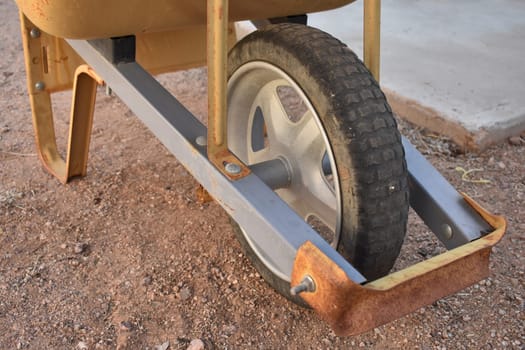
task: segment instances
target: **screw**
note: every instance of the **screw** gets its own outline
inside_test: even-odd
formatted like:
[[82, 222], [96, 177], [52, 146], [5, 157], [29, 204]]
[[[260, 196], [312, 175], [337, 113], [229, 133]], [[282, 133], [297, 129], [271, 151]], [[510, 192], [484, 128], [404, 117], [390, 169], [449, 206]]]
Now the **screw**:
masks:
[[41, 33], [39, 29], [37, 28], [32, 28], [30, 31], [30, 36], [35, 39], [40, 37]]
[[40, 82], [35, 83], [35, 89], [41, 91], [45, 89], [45, 83], [42, 81], [38, 81]]
[[207, 146], [207, 137], [205, 136], [198, 136], [195, 141], [197, 145], [202, 146]]
[[230, 174], [235, 175], [240, 173], [242, 169], [241, 168], [238, 164], [232, 163], [227, 163], [225, 166], [225, 170]]
[[396, 189], [395, 185], [390, 185], [389, 188], [389, 192], [391, 192], [391, 193], [395, 191]]
[[301, 282], [297, 285], [291, 288], [290, 291], [291, 295], [294, 296], [301, 294], [299, 293], [308, 292], [315, 292], [316, 288], [315, 282], [314, 281], [312, 277], [308, 275], [306, 275]]
[[446, 239], [448, 240], [452, 238], [453, 234], [453, 231], [451, 227], [447, 224], [443, 224], [442, 227], [442, 232], [445, 238]]

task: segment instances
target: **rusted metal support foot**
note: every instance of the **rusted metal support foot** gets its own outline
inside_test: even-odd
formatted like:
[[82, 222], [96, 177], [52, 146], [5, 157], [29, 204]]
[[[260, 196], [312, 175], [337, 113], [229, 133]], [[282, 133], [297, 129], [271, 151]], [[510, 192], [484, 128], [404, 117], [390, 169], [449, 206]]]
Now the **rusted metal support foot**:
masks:
[[469, 286], [488, 276], [489, 272], [489, 258], [492, 247], [505, 235], [506, 223], [504, 218], [491, 215], [470, 198], [464, 195], [466, 202], [490, 225], [494, 228], [493, 232], [476, 240], [437, 256], [377, 280], [361, 285], [350, 280], [343, 271], [321, 252], [314, 244], [307, 242], [298, 250], [293, 270], [291, 286], [302, 286], [305, 277], [311, 278], [314, 290], [301, 293], [301, 297], [327, 322], [338, 335], [346, 336], [359, 334], [394, 320], [446, 296]]
[[[86, 171], [97, 84], [103, 84], [102, 80], [94, 71], [84, 64], [79, 65], [76, 69], [74, 75], [68, 74], [59, 75], [49, 63], [49, 59], [48, 46], [41, 41], [52, 40], [49, 36], [39, 31], [22, 13], [21, 20], [29, 96], [32, 112], [32, 118], [37, 148], [39, 156], [46, 169], [63, 183], [76, 176], [84, 176]], [[67, 153], [65, 161], [60, 155], [57, 147], [54, 126], [51, 98], [51, 92], [62, 90], [67, 86], [71, 87], [71, 82], [73, 88], [72, 105]], [[60, 48], [59, 39], [55, 38], [53, 48]], [[74, 57], [70, 57], [72, 62]]]

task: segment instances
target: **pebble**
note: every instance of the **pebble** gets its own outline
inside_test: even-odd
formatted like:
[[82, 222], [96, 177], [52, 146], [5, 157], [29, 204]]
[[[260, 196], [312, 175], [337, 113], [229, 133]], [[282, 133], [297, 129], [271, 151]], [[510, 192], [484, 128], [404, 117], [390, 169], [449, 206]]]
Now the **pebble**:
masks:
[[506, 167], [506, 165], [502, 162], [498, 162], [497, 165], [500, 169], [505, 169]]
[[77, 344], [76, 348], [79, 350], [87, 350], [88, 348], [87, 344], [85, 342], [81, 341]]
[[170, 343], [171, 342], [167, 341], [166, 342], [160, 345], [155, 346], [155, 350], [166, 350], [170, 347]]
[[183, 301], [189, 299], [192, 295], [191, 290], [187, 287], [185, 287], [180, 290], [180, 297]]
[[127, 321], [122, 321], [120, 324], [120, 329], [124, 331], [131, 331], [133, 327], [133, 324], [129, 321], [125, 320]]
[[189, 346], [188, 346], [187, 350], [203, 350], [205, 349], [205, 345], [203, 341], [199, 339], [195, 339], [191, 341]]
[[517, 146], [522, 145], [523, 141], [521, 137], [519, 136], [513, 136], [515, 137], [510, 137], [509, 140], [508, 140], [511, 145]]
[[148, 275], [144, 277], [142, 281], [143, 286], [147, 286], [151, 285], [152, 281], [152, 277]]
[[87, 243], [81, 242], [83, 243], [76, 243], [73, 250], [75, 254], [79, 254], [84, 253], [87, 249], [89, 245]]

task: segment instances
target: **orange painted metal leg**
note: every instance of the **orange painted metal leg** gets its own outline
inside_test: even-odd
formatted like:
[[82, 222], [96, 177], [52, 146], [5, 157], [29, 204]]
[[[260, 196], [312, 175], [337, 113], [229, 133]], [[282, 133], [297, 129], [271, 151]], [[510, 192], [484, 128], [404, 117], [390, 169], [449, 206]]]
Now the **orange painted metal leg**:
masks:
[[68, 146], [66, 160], [62, 159], [57, 149], [51, 100], [51, 94], [56, 84], [55, 78], [48, 73], [53, 67], [49, 66], [47, 49], [40, 41], [45, 34], [40, 32], [24, 15], [20, 14], [29, 95], [32, 112], [32, 118], [38, 154], [46, 169], [64, 184], [72, 177], [86, 175], [87, 162], [97, 85], [103, 83], [102, 79], [86, 65], [78, 66], [72, 78], [73, 93]]
[[[233, 180], [237, 180], [250, 174], [249, 168], [245, 165], [234, 155], [228, 150], [227, 133], [227, 103], [226, 99], [227, 89], [227, 60], [228, 38], [228, 0], [207, 0], [207, 50], [208, 72], [208, 138], [207, 153], [210, 160], [224, 175]], [[227, 165], [236, 171], [229, 171]]]

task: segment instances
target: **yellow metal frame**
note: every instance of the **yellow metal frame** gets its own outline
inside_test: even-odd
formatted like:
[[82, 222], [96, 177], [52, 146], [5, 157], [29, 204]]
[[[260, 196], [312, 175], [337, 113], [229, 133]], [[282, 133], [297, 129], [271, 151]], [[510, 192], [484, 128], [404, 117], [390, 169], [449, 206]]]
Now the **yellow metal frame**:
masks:
[[[21, 11], [20, 15], [28, 84], [36, 141], [39, 155], [45, 167], [62, 182], [67, 182], [71, 177], [85, 175], [87, 158], [96, 92], [96, 84], [103, 84], [92, 70], [84, 66], [84, 62], [64, 40], [40, 30]], [[230, 0], [207, 0], [207, 25], [182, 26], [174, 30], [159, 32], [147, 32], [136, 35], [137, 48], [136, 57], [138, 62], [152, 74], [164, 73], [208, 64], [208, 157], [224, 174], [233, 180], [241, 178], [249, 174], [249, 169], [228, 150], [226, 96], [227, 51], [236, 41], [234, 27], [229, 21]], [[379, 79], [379, 62], [380, 0], [364, 0], [364, 61], [375, 77]], [[73, 99], [71, 117], [69, 142], [66, 160], [61, 159], [56, 145], [51, 100], [52, 93], [73, 88]], [[40, 16], [41, 11], [29, 6], [30, 2], [20, 1], [19, 6], [29, 12], [51, 30], [65, 30], [62, 23]], [[232, 174], [225, 171], [226, 163], [233, 163], [239, 166], [240, 172]], [[330, 4], [321, 5], [334, 7], [342, 1], [335, 0]], [[87, 29], [78, 28], [78, 35]]]
[[[64, 184], [73, 177], [86, 175], [88, 153], [97, 85], [104, 83], [84, 62], [64, 40], [42, 31], [20, 11], [20, 17], [29, 97], [32, 110], [32, 117], [38, 154], [45, 168]], [[152, 74], [176, 71], [205, 65], [207, 54], [206, 46], [207, 26], [184, 27], [168, 32], [136, 34], [136, 60]], [[73, 89], [69, 137], [65, 160], [61, 156], [57, 146], [51, 100], [53, 93]], [[226, 23], [226, 34], [220, 38], [227, 49], [235, 44], [236, 40], [233, 24]]]
[[[57, 39], [40, 32], [22, 13], [20, 17], [21, 22], [28, 87], [37, 147], [39, 156], [45, 167], [62, 182], [66, 183], [71, 177], [85, 175], [87, 166], [87, 159], [88, 147], [90, 139], [97, 84], [104, 83], [88, 66], [84, 65], [78, 56], [68, 47], [59, 44]], [[74, 89], [73, 93], [68, 146], [65, 161], [59, 154], [56, 142], [51, 101], [51, 92], [65, 89], [70, 87]], [[49, 62], [68, 62], [64, 64], [49, 64]]]
[[365, 64], [377, 81], [380, 81], [380, 49], [381, 7], [381, 0], [364, 0], [364, 22], [363, 35], [364, 45], [363, 56]]
[[[228, 27], [228, 16], [229, 0], [208, 0], [207, 4], [208, 32], [208, 46], [207, 50], [208, 64], [208, 123], [207, 136], [208, 142], [207, 153], [210, 160], [223, 174], [233, 180], [239, 179], [250, 174], [249, 168], [245, 165], [229, 151], [227, 137], [227, 47]], [[235, 164], [240, 168], [238, 172], [232, 173], [226, 171], [226, 164]]]

